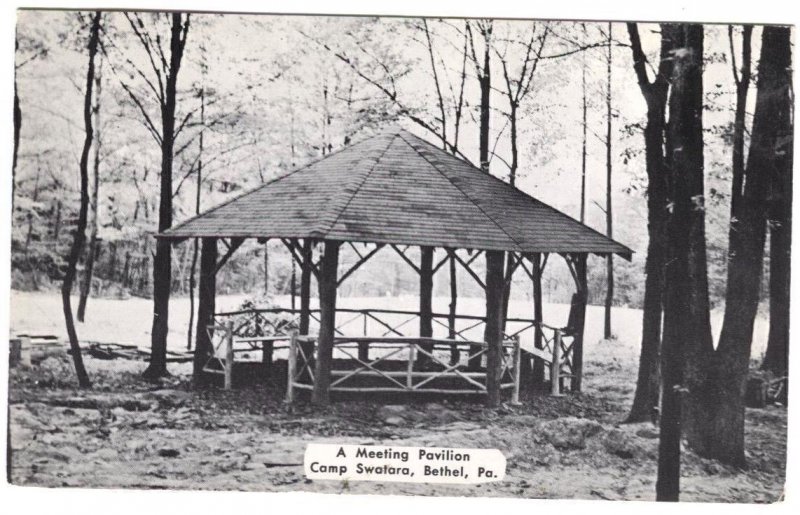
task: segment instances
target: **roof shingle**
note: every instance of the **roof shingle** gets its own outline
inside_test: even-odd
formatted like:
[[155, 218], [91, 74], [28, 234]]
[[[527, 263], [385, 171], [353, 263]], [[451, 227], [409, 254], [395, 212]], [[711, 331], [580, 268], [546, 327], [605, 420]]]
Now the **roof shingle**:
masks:
[[629, 258], [632, 252], [629, 248], [607, 237], [521, 191], [403, 129], [396, 129], [380, 133], [307, 165], [170, 228], [159, 236], [174, 239], [194, 237], [312, 238], [359, 242], [388, 243], [453, 248], [531, 252], [614, 253]]

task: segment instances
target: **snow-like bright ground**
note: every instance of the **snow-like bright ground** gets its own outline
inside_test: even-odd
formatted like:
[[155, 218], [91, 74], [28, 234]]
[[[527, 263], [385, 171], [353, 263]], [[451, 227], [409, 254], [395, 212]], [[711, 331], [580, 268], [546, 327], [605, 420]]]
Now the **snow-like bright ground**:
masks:
[[[149, 347], [152, 321], [152, 300], [133, 297], [126, 300], [91, 298], [88, 304], [86, 322], [76, 324], [81, 341], [92, 342], [134, 344], [143, 348]], [[66, 334], [60, 295], [53, 293], [11, 291], [10, 330], [12, 336], [19, 333], [52, 334], [65, 339]], [[594, 350], [603, 345], [618, 345], [617, 354], [632, 358], [638, 358], [641, 333], [641, 310], [619, 307], [612, 309], [612, 328], [616, 339], [612, 342], [603, 341], [603, 306], [588, 306], [585, 338], [587, 358], [591, 359]], [[185, 349], [189, 316], [189, 298], [175, 296], [170, 302], [170, 329], [168, 342], [169, 348], [177, 351]], [[337, 300], [339, 307], [406, 310], [415, 311], [418, 307], [418, 300], [415, 296], [363, 298], [342, 297]], [[762, 357], [765, 349], [768, 331], [768, 320], [763, 315], [756, 319], [752, 352], [754, 358]], [[560, 304], [544, 304], [544, 322], [557, 326], [566, 325], [569, 306]], [[459, 298], [458, 303], [458, 314], [484, 315], [484, 300], [480, 298]], [[512, 299], [509, 308], [509, 317], [532, 318], [531, 303], [520, 299]], [[247, 295], [224, 295], [217, 298], [217, 311], [236, 310]], [[438, 297], [433, 300], [434, 313], [447, 313], [449, 298]], [[715, 310], [710, 317], [716, 337], [721, 327], [722, 312]], [[274, 300], [281, 306], [289, 306], [289, 297], [279, 297]], [[361, 320], [353, 322], [353, 334], [360, 334]], [[344, 315], [340, 315], [339, 324], [348, 318]], [[434, 331], [444, 331], [438, 325]], [[523, 346], [527, 343], [523, 334]], [[312, 299], [313, 308], [317, 299]], [[73, 306], [78, 305], [75, 297]]]

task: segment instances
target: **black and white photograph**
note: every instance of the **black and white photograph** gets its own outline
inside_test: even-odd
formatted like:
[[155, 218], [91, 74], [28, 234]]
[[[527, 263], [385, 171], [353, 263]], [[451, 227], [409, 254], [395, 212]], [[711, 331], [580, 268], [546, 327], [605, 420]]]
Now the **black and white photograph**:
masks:
[[718, 20], [696, 21], [689, 7], [668, 18], [536, 17], [534, 8], [509, 18], [485, 5], [485, 15], [386, 14], [230, 12], [176, 8], [166, 2], [159, 8], [20, 6], [14, 12], [13, 70], [7, 71], [4, 224], [9, 232], [7, 414], [4, 458], [9, 489], [83, 489], [213, 491], [401, 496], [759, 504], [783, 503], [794, 490], [787, 484], [793, 161], [795, 26], [720, 14]]

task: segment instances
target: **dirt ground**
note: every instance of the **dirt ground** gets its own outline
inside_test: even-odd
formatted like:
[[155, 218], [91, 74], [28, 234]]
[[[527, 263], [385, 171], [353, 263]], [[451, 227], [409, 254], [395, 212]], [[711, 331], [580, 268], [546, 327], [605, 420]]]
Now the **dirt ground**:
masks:
[[[341, 492], [465, 496], [502, 496], [550, 498], [653, 500], [657, 450], [657, 429], [651, 424], [620, 424], [631, 396], [630, 389], [613, 384], [631, 372], [614, 361], [588, 363], [587, 384], [599, 384], [584, 393], [555, 398], [545, 395], [526, 395], [521, 406], [487, 410], [478, 402], [442, 402], [391, 407], [391, 414], [401, 416], [403, 424], [386, 424], [387, 407], [364, 401], [342, 401], [321, 412], [302, 403], [287, 411], [280, 388], [192, 391], [188, 384], [188, 366], [174, 367], [173, 377], [157, 386], [137, 378], [143, 366], [137, 362], [86, 360], [96, 386], [91, 392], [73, 388], [71, 364], [66, 358], [52, 357], [32, 368], [11, 370], [10, 409], [12, 459], [11, 480], [17, 485], [178, 489]], [[310, 442], [458, 447], [500, 448], [508, 460], [507, 476], [503, 482], [474, 486], [305, 480], [302, 465], [305, 445]], [[682, 500], [717, 502], [772, 502], [781, 499], [784, 481], [786, 443], [786, 410], [778, 407], [747, 410], [748, 471], [738, 471], [685, 452], [683, 461]]]
[[[440, 400], [396, 407], [369, 401], [341, 401], [322, 411], [301, 402], [287, 410], [281, 387], [192, 391], [189, 382], [190, 365], [170, 365], [171, 377], [156, 385], [140, 379], [145, 363], [125, 360], [104, 361], [87, 357], [87, 366], [95, 387], [88, 391], [76, 389], [71, 362], [66, 354], [53, 356], [32, 367], [11, 369], [9, 378], [11, 481], [18, 485], [85, 487], [275, 491], [310, 491], [336, 493], [393, 494], [632, 500], [654, 500], [658, 429], [651, 424], [621, 424], [632, 399], [636, 373], [636, 340], [625, 335], [617, 341], [602, 341], [588, 333], [583, 393], [555, 397], [524, 392], [522, 405], [487, 410], [478, 402]], [[308, 442], [499, 448], [507, 458], [508, 468], [504, 481], [476, 486], [307, 480], [303, 474], [303, 453]], [[786, 456], [787, 409], [771, 406], [764, 409], [748, 409], [746, 419], [748, 470], [738, 470], [683, 452], [682, 501], [769, 503], [783, 498]], [[636, 326], [624, 329], [634, 335]]]

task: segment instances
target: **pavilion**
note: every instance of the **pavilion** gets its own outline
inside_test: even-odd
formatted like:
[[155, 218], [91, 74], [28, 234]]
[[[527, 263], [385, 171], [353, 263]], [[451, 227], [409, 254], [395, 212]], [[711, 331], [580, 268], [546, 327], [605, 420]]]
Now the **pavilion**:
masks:
[[[633, 251], [516, 188], [403, 129], [393, 128], [369, 137], [275, 179], [181, 223], [158, 235], [176, 242], [195, 237], [202, 240], [195, 368], [212, 349], [206, 329], [214, 321], [215, 274], [245, 239], [282, 240], [301, 269], [299, 334], [308, 335], [311, 311], [309, 307], [311, 276], [317, 277], [319, 331], [306, 352], [316, 353], [313, 365], [313, 401], [325, 404], [329, 400], [332, 355], [336, 336], [337, 286], [382, 248], [392, 249], [419, 274], [419, 350], [427, 356], [433, 341], [432, 283], [434, 273], [445, 263], [462, 266], [485, 292], [486, 306], [484, 341], [486, 360], [485, 382], [489, 405], [496, 405], [500, 398], [501, 357], [511, 274], [521, 266], [533, 281], [536, 347], [540, 349], [542, 326], [541, 275], [548, 256], [556, 253], [565, 259], [577, 286], [568, 328], [574, 340], [569, 349], [573, 390], [580, 390], [583, 358], [583, 334], [587, 295], [587, 256], [591, 253], [603, 256], [617, 254], [629, 260]], [[359, 257], [351, 269], [340, 272], [340, 248], [348, 244]], [[473, 263], [481, 254], [486, 262], [484, 278], [473, 270]], [[407, 249], [419, 246], [419, 261], [415, 263]], [[444, 251], [444, 259], [434, 264], [435, 250]], [[452, 322], [457, 314], [450, 312], [450, 339], [454, 334]], [[218, 241], [228, 248], [219, 258]], [[366, 363], [367, 348], [358, 354]]]

